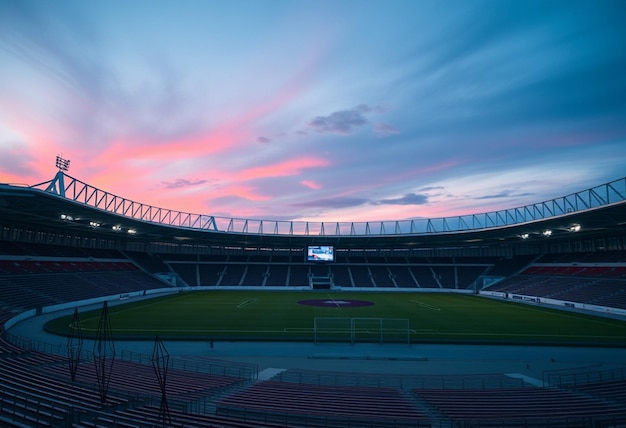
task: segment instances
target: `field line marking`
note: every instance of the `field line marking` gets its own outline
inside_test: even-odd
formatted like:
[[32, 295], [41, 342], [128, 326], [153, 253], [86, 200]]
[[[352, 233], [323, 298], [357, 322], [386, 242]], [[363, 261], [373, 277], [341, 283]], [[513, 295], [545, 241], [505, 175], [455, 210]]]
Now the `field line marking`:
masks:
[[415, 303], [421, 306], [431, 310], [440, 311], [441, 309], [437, 307], [432, 306], [428, 304], [415, 300], [410, 300], [410, 302]]
[[[153, 329], [139, 329], [133, 328], [125, 329], [113, 328], [114, 332], [135, 332], [139, 333], [146, 332], [152, 333], [156, 332], [169, 333], [288, 333], [289, 331], [312, 332], [313, 328], [300, 328], [295, 327], [291, 328], [285, 328], [282, 330], [255, 330], [243, 329], [239, 330], [231, 329], [161, 329], [157, 328]], [[444, 332], [433, 330], [428, 331], [424, 330], [416, 330], [415, 334], [433, 335], [432, 334], [447, 336], [490, 336], [494, 337], [501, 336], [513, 336], [522, 337], [526, 336], [537, 337], [550, 337], [587, 338], [589, 337], [611, 339], [621, 339], [621, 336], [616, 336], [578, 335], [574, 334], [570, 335], [554, 334], [537, 334], [532, 332], [526, 333], [510, 333], [506, 334], [498, 333], [478, 333], [456, 332]], [[347, 333], [352, 330], [340, 329], [334, 329], [325, 333]], [[83, 331], [94, 332], [98, 329], [83, 328]], [[359, 330], [360, 333], [367, 333], [367, 331]]]
[[564, 335], [559, 333], [549, 334], [537, 334], [532, 332], [526, 333], [488, 333], [478, 332], [474, 333], [470, 332], [443, 332], [429, 333], [423, 330], [422, 334], [434, 334], [450, 336], [456, 335], [463, 336], [495, 336], [493, 337], [502, 336], [504, 337], [509, 336], [517, 336], [548, 337], [552, 337], [561, 338], [565, 337], [570, 338], [598, 338], [613, 339], [617, 338], [621, 340], [622, 336], [591, 335], [589, 334], [572, 334]]
[[[238, 330], [234, 329], [162, 329], [158, 328], [148, 329], [137, 329], [135, 328], [125, 329], [113, 328], [114, 333], [120, 332], [143, 333], [152, 333], [157, 332], [164, 333], [254, 333], [286, 333], [289, 331], [279, 330], [258, 330], [242, 329]], [[82, 330], [93, 332], [98, 330], [89, 328]], [[302, 331], [312, 331], [311, 327], [308, 330], [302, 327]]]
[[[133, 302], [126, 304], [116, 305], [109, 307], [109, 313], [118, 314], [135, 310], [137, 309], [155, 305], [162, 303], [162, 298], [156, 298], [154, 299], [146, 299], [144, 304], [138, 305], [134, 305], [139, 302]], [[79, 321], [80, 325], [87, 321], [98, 320], [101, 318], [101, 309], [93, 309], [93, 311], [99, 311], [97, 315], [92, 317], [81, 319]], [[187, 296], [179, 295], [164, 296], [164, 299], [168, 300], [168, 301], [180, 299]], [[126, 309], [121, 309], [122, 307], [126, 307]]]
[[338, 303], [337, 302], [330, 294], [327, 294], [328, 298], [333, 302], [333, 304], [339, 308], [341, 308], [341, 305]]
[[256, 298], [250, 298], [238, 304], [236, 307], [238, 309], [244, 308], [249, 305], [257, 302], [258, 299]]

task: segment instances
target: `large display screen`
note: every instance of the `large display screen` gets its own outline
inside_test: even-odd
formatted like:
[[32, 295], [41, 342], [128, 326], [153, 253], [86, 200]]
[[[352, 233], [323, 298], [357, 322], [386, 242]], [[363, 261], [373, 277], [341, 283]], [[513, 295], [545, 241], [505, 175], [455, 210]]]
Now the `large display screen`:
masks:
[[311, 245], [307, 247], [306, 260], [314, 262], [332, 262], [335, 260], [334, 251], [334, 246], [324, 245]]

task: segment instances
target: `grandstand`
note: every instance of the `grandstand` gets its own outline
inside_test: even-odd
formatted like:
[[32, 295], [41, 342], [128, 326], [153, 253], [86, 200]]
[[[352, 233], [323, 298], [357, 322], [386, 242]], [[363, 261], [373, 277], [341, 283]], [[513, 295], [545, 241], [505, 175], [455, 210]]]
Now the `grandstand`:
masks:
[[[60, 171], [53, 180], [30, 187], [0, 184], [0, 423], [4, 426], [102, 427], [203, 426], [238, 427], [418, 427], [495, 426], [613, 427], [626, 426], [626, 365], [594, 365], [561, 367], [538, 376], [512, 376], [510, 372], [434, 374], [355, 372], [314, 368], [314, 360], [305, 361], [305, 366], [261, 373], [257, 364], [234, 359], [175, 355], [168, 362], [166, 411], [163, 406], [154, 355], [133, 350], [131, 342], [119, 344], [104, 400], [94, 352], [87, 345], [80, 350], [80, 365], [75, 378], [69, 373], [71, 341], [64, 337], [56, 344], [15, 332], [20, 323], [76, 308], [99, 307], [105, 301], [117, 304], [181, 292], [237, 290], [309, 292], [318, 286], [331, 292], [428, 292], [465, 294], [626, 320], [626, 178], [552, 200], [504, 211], [440, 219], [353, 223], [318, 223], [232, 219], [184, 213], [144, 205], [97, 189]], [[307, 245], [333, 246], [333, 262], [310, 262], [304, 257]], [[415, 355], [389, 355], [398, 348], [388, 346], [379, 357], [391, 365], [403, 358], [419, 360]], [[355, 348], [347, 344], [320, 358], [325, 361], [340, 360]], [[626, 342], [610, 345], [624, 349]]]

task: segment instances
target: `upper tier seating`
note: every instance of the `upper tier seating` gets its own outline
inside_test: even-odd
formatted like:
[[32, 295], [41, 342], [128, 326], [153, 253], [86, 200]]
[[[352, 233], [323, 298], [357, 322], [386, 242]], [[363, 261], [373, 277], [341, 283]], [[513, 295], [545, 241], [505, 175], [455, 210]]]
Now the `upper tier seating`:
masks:
[[324, 277], [333, 276], [335, 285], [343, 287], [418, 288], [434, 288], [467, 289], [472, 287], [476, 280], [493, 266], [495, 259], [489, 258], [482, 262], [476, 258], [434, 258], [375, 256], [352, 256], [338, 255], [336, 262], [321, 265], [302, 261], [289, 256], [242, 255], [206, 256], [199, 257], [178, 255], [174, 256], [163, 255], [158, 258], [163, 261], [190, 286], [309, 286], [309, 277]]
[[522, 270], [519, 274], [506, 278], [490, 287], [489, 291], [497, 291], [512, 294], [518, 294], [615, 308], [626, 309], [626, 264], [620, 261], [626, 259], [623, 252], [616, 251], [610, 252], [571, 254], [554, 254], [543, 256]]

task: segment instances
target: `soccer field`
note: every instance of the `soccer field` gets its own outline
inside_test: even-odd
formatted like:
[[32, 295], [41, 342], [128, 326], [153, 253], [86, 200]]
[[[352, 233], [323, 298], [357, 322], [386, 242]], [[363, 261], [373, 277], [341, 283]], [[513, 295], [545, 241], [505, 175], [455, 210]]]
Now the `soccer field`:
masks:
[[[261, 291], [244, 291], [187, 292], [128, 304], [109, 307], [111, 329], [116, 339], [153, 339], [157, 335], [166, 339], [303, 341], [324, 340], [383, 342], [387, 341], [419, 343], [446, 342], [564, 344], [626, 346], [626, 322], [542, 307], [489, 299], [471, 295], [428, 293], [343, 292]], [[79, 314], [83, 337], [94, 337], [97, 331], [100, 314], [99, 310]], [[49, 321], [46, 325], [48, 332], [69, 335], [72, 317], [68, 316]], [[394, 319], [402, 321], [380, 321], [380, 319]]]

